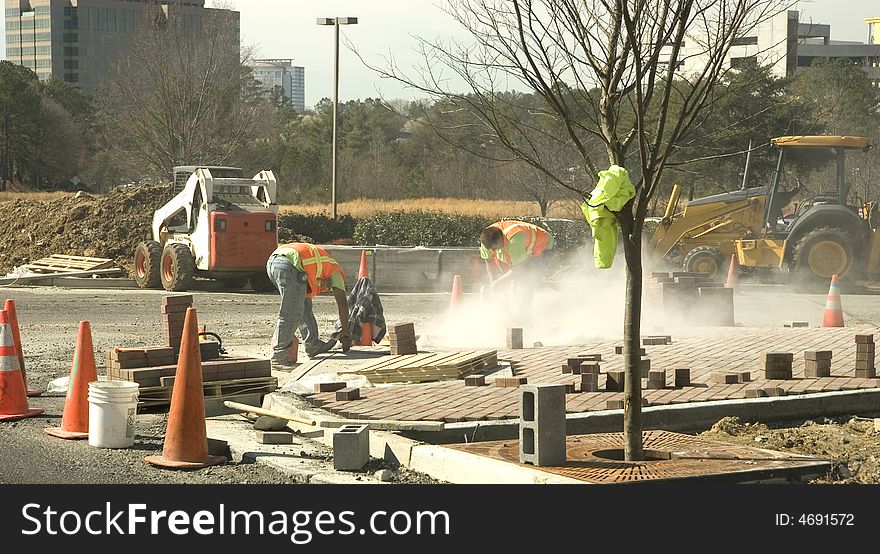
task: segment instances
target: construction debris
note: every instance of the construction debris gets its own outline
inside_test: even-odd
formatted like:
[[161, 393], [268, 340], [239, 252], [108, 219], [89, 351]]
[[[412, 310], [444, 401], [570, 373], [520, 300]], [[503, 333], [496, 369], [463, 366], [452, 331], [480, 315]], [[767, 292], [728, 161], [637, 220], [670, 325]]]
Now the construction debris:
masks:
[[56, 254], [52, 254], [51, 256], [39, 259], [30, 263], [23, 265], [24, 269], [37, 273], [58, 273], [67, 272], [90, 271], [111, 268], [114, 264], [113, 259], [103, 258], [96, 258]]

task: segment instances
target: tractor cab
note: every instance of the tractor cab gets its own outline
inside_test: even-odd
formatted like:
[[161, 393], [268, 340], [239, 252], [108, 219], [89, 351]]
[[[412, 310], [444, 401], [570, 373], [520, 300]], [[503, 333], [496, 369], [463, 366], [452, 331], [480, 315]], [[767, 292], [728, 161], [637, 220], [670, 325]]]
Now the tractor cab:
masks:
[[[761, 233], [752, 233], [735, 242], [739, 264], [746, 267], [781, 268], [786, 266], [806, 282], [825, 283], [834, 275], [853, 278], [864, 273], [872, 236], [869, 207], [849, 205], [850, 186], [846, 179], [846, 154], [852, 150], [867, 151], [871, 146], [868, 138], [844, 136], [787, 136], [772, 139], [772, 145], [779, 150], [776, 166], [765, 206]], [[799, 158], [815, 163], [834, 165], [834, 179], [826, 185], [804, 184], [796, 176], [794, 184], [787, 182], [786, 165], [795, 162]], [[796, 197], [798, 201], [790, 213], [782, 213]]]

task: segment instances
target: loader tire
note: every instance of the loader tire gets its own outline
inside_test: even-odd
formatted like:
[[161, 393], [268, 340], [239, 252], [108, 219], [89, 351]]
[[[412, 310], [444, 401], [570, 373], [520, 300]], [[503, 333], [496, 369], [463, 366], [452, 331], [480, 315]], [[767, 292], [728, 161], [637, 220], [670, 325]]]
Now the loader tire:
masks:
[[251, 288], [256, 292], [261, 293], [275, 292], [277, 289], [266, 273], [258, 273], [252, 275], [249, 280]]
[[141, 288], [160, 288], [161, 284], [160, 270], [162, 253], [162, 246], [156, 241], [148, 240], [138, 244], [134, 252], [134, 277], [137, 285]]
[[195, 268], [193, 257], [187, 246], [180, 244], [167, 244], [162, 253], [160, 274], [162, 285], [167, 291], [186, 291], [191, 287]]
[[716, 247], [708, 246], [699, 246], [688, 252], [683, 261], [683, 267], [685, 271], [695, 273], [703, 273], [713, 280], [720, 280], [723, 275], [724, 265], [724, 257], [720, 250]]
[[830, 227], [821, 227], [805, 233], [795, 244], [792, 251], [791, 269], [796, 279], [796, 283], [804, 287], [820, 290], [829, 284], [833, 275], [837, 275], [841, 281], [851, 281], [856, 278], [857, 268], [854, 245], [844, 230]]

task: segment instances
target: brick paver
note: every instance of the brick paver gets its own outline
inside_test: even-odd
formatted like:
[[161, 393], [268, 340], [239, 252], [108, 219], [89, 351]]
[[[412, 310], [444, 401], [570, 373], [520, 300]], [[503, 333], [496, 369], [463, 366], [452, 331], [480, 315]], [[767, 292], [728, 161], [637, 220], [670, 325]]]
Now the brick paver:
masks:
[[[653, 369], [665, 370], [670, 384], [674, 377], [674, 368], [690, 368], [692, 386], [683, 388], [646, 389], [646, 379], [642, 381], [643, 395], [651, 405], [661, 405], [744, 398], [746, 389], [782, 387], [789, 395], [828, 391], [880, 388], [880, 379], [855, 378], [855, 335], [862, 333], [880, 334], [880, 328], [717, 328], [697, 331], [691, 336], [673, 336], [672, 344], [644, 346]], [[361, 388], [361, 400], [337, 401], [334, 393], [317, 393], [307, 396], [312, 404], [345, 417], [369, 419], [433, 420], [450, 422], [501, 419], [519, 417], [519, 393], [517, 389], [491, 386], [467, 387], [460, 380], [420, 384], [408, 384], [377, 388]], [[515, 375], [527, 377], [530, 384], [579, 382], [579, 377], [562, 373], [561, 365], [569, 358], [588, 353], [602, 354], [599, 386], [604, 391], [606, 371], [623, 370], [623, 356], [614, 352], [620, 341], [605, 341], [576, 346], [498, 350], [498, 359], [510, 362]], [[759, 358], [761, 352], [793, 352], [793, 380], [766, 380], [760, 377]], [[566, 411], [572, 413], [606, 409], [607, 400], [623, 398], [622, 393], [607, 392], [579, 392], [566, 395]], [[804, 355], [805, 350], [832, 350], [831, 377], [804, 378]], [[714, 371], [751, 372], [752, 382], [725, 385], [710, 382], [710, 376]]]

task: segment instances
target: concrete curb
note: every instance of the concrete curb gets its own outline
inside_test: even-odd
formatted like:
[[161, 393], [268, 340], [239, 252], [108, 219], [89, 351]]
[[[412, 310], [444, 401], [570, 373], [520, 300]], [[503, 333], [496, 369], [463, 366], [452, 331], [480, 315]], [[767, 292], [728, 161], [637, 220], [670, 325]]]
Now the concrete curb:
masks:
[[[519, 420], [449, 423], [444, 431], [427, 433], [411, 432], [397, 434], [372, 430], [370, 436], [371, 456], [383, 458], [447, 482], [460, 484], [585, 484], [584, 482], [531, 468], [444, 447], [443, 444], [496, 440], [518, 440]], [[643, 408], [643, 423], [645, 428], [684, 432], [706, 429], [724, 417], [735, 416], [745, 421], [788, 421], [823, 416], [878, 412], [880, 408], [880, 388], [792, 396], [705, 402]], [[623, 410], [570, 414], [566, 418], [566, 431], [568, 435], [621, 432], [623, 424]], [[313, 419], [337, 419], [331, 413], [315, 408], [299, 408], [292, 398], [273, 393], [265, 396], [263, 407], [271, 410]], [[299, 426], [301, 430], [325, 444], [332, 445], [332, 433], [322, 428]]]
[[[823, 416], [844, 415], [876, 412], [880, 411], [880, 388], [774, 397], [676, 404], [642, 408], [644, 429], [659, 429], [681, 432], [689, 432], [706, 429], [724, 417], [736, 416], [744, 421], [779, 422]], [[468, 442], [518, 439], [518, 419], [496, 421], [452, 423], [447, 424], [443, 433], [405, 433], [406, 437], [438, 444], [461, 443], [466, 436]], [[623, 430], [623, 410], [600, 411], [566, 415], [566, 430], [568, 435], [619, 432]]]

